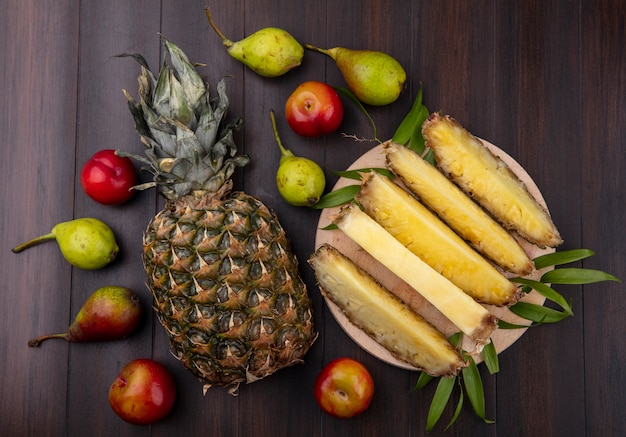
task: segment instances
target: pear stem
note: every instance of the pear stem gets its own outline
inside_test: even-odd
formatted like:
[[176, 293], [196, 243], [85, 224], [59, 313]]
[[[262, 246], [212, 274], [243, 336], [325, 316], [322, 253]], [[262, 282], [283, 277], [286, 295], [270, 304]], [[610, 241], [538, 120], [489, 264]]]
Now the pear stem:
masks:
[[229, 47], [227, 48], [232, 47], [233, 43], [232, 41], [225, 36], [217, 26], [214, 21], [211, 14], [209, 6], [205, 7], [205, 13], [211, 27], [222, 40], [224, 46]]
[[317, 47], [310, 44], [305, 44], [305, 48], [325, 54], [330, 56], [328, 50]]
[[32, 340], [28, 341], [28, 346], [31, 347], [39, 347], [42, 342], [49, 339], [55, 338], [68, 340], [67, 333], [59, 333], [57, 334], [53, 334], [43, 335]]
[[282, 157], [287, 157], [294, 156], [294, 154], [289, 150], [284, 147], [280, 138], [277, 127], [276, 121], [275, 114], [273, 109], [270, 109], [270, 116], [275, 139], [280, 149]]
[[19, 245], [13, 248], [11, 252], [18, 253], [32, 246], [48, 240], [54, 239], [56, 236], [54, 232], [50, 232], [50, 233], [40, 236]]

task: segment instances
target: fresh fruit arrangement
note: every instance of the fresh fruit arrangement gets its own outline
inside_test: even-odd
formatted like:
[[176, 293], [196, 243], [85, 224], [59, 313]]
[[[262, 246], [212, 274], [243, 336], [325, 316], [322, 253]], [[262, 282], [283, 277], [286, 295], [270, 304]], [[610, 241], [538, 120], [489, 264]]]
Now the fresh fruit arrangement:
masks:
[[[343, 185], [324, 196], [317, 205], [325, 208], [320, 221], [321, 233], [309, 262], [314, 269], [320, 289], [340, 323], [353, 338], [360, 338], [359, 330], [395, 358], [400, 366], [422, 370], [416, 389], [437, 377], [439, 382], [428, 416], [427, 431], [437, 423], [455, 386], [462, 386], [476, 414], [486, 422], [482, 384], [476, 366], [477, 359], [484, 360], [491, 373], [498, 372], [497, 350], [493, 340], [502, 329], [526, 329], [531, 324], [556, 322], [573, 314], [570, 305], [549, 284], [580, 284], [618, 279], [607, 273], [590, 269], [552, 268], [592, 256], [593, 252], [582, 249], [556, 253], [554, 249], [562, 240], [538, 192], [531, 193], [507, 163], [450, 117], [436, 113], [427, 115], [419, 94], [415, 104], [392, 139], [376, 147], [374, 156], [383, 156], [384, 168], [357, 168], [339, 174], [358, 183]], [[559, 306], [562, 312], [525, 299], [531, 291]], [[523, 322], [519, 324], [507, 322], [501, 316], [507, 313], [517, 315]], [[405, 326], [412, 322], [416, 327], [404, 330], [397, 327], [400, 319]], [[416, 331], [430, 340], [415, 341]], [[451, 423], [455, 420], [464, 398], [461, 394], [456, 414]], [[438, 331], [444, 326], [453, 330], [445, 333]], [[502, 205], [515, 205], [508, 210]]]
[[[619, 280], [608, 273], [589, 269], [553, 268], [594, 255], [588, 249], [554, 252], [563, 241], [540, 195], [532, 193], [502, 158], [450, 116], [431, 112], [422, 104], [422, 90], [390, 141], [377, 139], [375, 124], [363, 105], [380, 106], [395, 102], [406, 87], [406, 72], [398, 61], [384, 52], [337, 47], [326, 49], [300, 43], [284, 29], [269, 26], [233, 43], [220, 31], [207, 6], [206, 17], [231, 57], [263, 77], [280, 77], [302, 64], [305, 48], [331, 57], [349, 89], [309, 80], [296, 88], [285, 103], [285, 118], [293, 131], [304, 138], [330, 135], [338, 130], [345, 114], [339, 92], [357, 105], [370, 118], [385, 166], [338, 173], [359, 182], [327, 193], [324, 171], [318, 164], [283, 147], [273, 109], [269, 115], [281, 155], [275, 181], [281, 197], [291, 205], [321, 209], [338, 208], [325, 232], [343, 235], [358, 250], [344, 251], [328, 242], [319, 243], [307, 262], [314, 271], [321, 294], [356, 328], [408, 369], [422, 371], [416, 388], [440, 378], [428, 416], [427, 431], [438, 421], [455, 386], [462, 385], [476, 414], [486, 422], [482, 386], [476, 362], [483, 359], [491, 373], [498, 370], [495, 338], [502, 329], [525, 329], [532, 324], [557, 322], [573, 314], [568, 302], [549, 285]], [[161, 37], [166, 59], [158, 73], [152, 71], [141, 54], [122, 54], [140, 63], [138, 100], [123, 91], [146, 155], [102, 149], [84, 164], [80, 177], [86, 195], [107, 206], [129, 201], [135, 192], [156, 187], [165, 198], [165, 207], [149, 221], [143, 240], [142, 260], [157, 317], [164, 330], [174, 356], [202, 382], [204, 391], [217, 384], [236, 394], [241, 383], [254, 382], [288, 366], [300, 363], [317, 338], [310, 298], [289, 240], [275, 213], [258, 199], [244, 192], [233, 192], [232, 174], [251, 160], [238, 153], [233, 134], [242, 120], [227, 117], [229, 102], [224, 79], [218, 82], [213, 96], [196, 67], [177, 45]], [[150, 359], [135, 359], [123, 367], [109, 390], [109, 405], [120, 418], [132, 424], [147, 425], [163, 419], [172, 410], [176, 396], [176, 384], [165, 366]], [[123, 339], [137, 329], [143, 311], [137, 295], [126, 287], [102, 286], [89, 297], [66, 332], [40, 336], [28, 342], [32, 348], [51, 338], [77, 342]], [[90, 270], [103, 268], [116, 258], [119, 248], [110, 227], [96, 218], [80, 218], [55, 225], [49, 233], [12, 248], [17, 253], [39, 242], [56, 239], [63, 256], [75, 267]], [[364, 365], [345, 357], [328, 362], [315, 381], [314, 395], [323, 412], [346, 419], [367, 410], [374, 393], [374, 380]], [[130, 157], [143, 164], [153, 180], [140, 184]], [[455, 331], [446, 333], [430, 316], [435, 310]], [[507, 312], [524, 321], [520, 325], [501, 318]], [[386, 286], [380, 272], [396, 279], [394, 286]], [[538, 305], [526, 299], [532, 292], [542, 297]], [[541, 306], [547, 298], [562, 310]], [[415, 301], [425, 302], [421, 311], [416, 309]]]
[[[141, 55], [124, 53], [118, 57], [132, 56], [141, 66], [138, 103], [124, 90], [139, 136], [146, 149], [145, 157], [107, 149], [99, 151], [83, 164], [79, 178], [85, 194], [102, 205], [118, 205], [128, 201], [139, 191], [157, 186], [166, 199], [166, 206], [150, 223], [145, 233], [143, 258], [159, 321], [164, 326], [175, 356], [203, 382], [205, 390], [212, 385], [225, 385], [235, 395], [240, 382], [253, 382], [287, 366], [300, 362], [317, 337], [306, 286], [299, 275], [297, 258], [291, 253], [290, 243], [275, 214], [259, 200], [242, 192], [232, 192], [232, 171], [249, 163], [248, 156], [238, 155], [232, 136], [242, 120], [225, 120], [229, 103], [223, 80], [218, 83], [213, 97], [192, 63], [179, 47], [162, 37], [168, 61], [155, 76]], [[32, 348], [53, 337], [72, 342], [104, 341], [125, 338], [139, 326], [142, 308], [135, 293], [125, 287], [105, 286], [91, 294], [66, 332], [39, 336], [28, 343]], [[111, 407], [122, 419], [135, 424], [150, 424], [164, 417], [171, 410], [176, 386], [162, 366], [150, 360], [135, 360], [125, 366], [108, 393]], [[119, 248], [111, 227], [96, 218], [80, 218], [55, 225], [49, 233], [12, 248], [15, 254], [43, 241], [56, 240], [65, 259], [76, 267], [89, 270], [104, 268], [118, 256]], [[231, 56], [264, 77], [278, 77], [301, 65], [305, 48], [284, 29], [269, 26], [233, 43], [222, 33], [206, 7], [205, 16]], [[322, 82], [308, 81], [297, 87], [285, 104], [285, 117], [296, 134], [311, 137], [329, 135], [340, 127], [344, 112], [338, 91], [356, 101], [356, 97], [348, 89], [334, 88]], [[358, 90], [359, 94], [379, 106], [383, 99], [395, 100], [402, 90], [406, 73], [392, 57], [378, 52], [354, 52], [343, 49], [337, 62], [350, 86], [357, 90], [379, 84], [381, 92], [373, 98]], [[294, 155], [281, 144], [274, 114], [271, 110], [272, 127], [282, 155], [276, 182], [283, 199], [294, 206], [316, 205], [325, 188], [325, 173], [314, 161]], [[384, 60], [394, 67], [401, 83], [388, 87], [371, 63], [372, 59]], [[138, 159], [153, 176], [153, 181], [141, 183], [130, 158]], [[353, 61], [367, 67], [368, 75], [357, 78], [349, 66]], [[149, 399], [158, 387], [162, 391], [160, 400]]]

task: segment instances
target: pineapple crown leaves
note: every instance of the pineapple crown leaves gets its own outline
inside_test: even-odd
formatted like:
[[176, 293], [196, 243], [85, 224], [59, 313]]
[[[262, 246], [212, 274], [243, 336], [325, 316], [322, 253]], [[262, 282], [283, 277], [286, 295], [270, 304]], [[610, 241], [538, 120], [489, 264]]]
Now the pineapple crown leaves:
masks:
[[141, 65], [141, 73], [138, 79], [138, 102], [123, 90], [138, 133], [145, 148], [145, 157], [118, 151], [118, 155], [131, 157], [145, 164], [144, 169], [153, 174], [153, 181], [133, 187], [139, 191], [157, 186], [168, 200], [175, 200], [189, 194], [200, 196], [206, 192], [221, 193], [230, 189], [230, 179], [236, 167], [242, 167], [249, 163], [249, 156], [237, 155], [237, 148], [233, 138], [233, 130], [238, 129], [242, 119], [229, 122], [225, 120], [229, 105], [224, 78], [218, 82], [216, 88], [217, 96], [212, 99], [208, 87], [186, 55], [178, 46], [161, 36], [167, 54], [157, 78], [150, 69], [144, 57], [139, 54], [123, 54], [118, 57], [132, 57]]

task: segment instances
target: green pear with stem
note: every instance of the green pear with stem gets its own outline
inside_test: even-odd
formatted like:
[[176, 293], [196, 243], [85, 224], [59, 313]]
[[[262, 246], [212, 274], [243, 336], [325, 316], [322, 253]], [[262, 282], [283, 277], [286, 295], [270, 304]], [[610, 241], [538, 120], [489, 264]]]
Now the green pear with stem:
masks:
[[295, 206], [314, 206], [319, 200], [324, 191], [326, 182], [324, 173], [321, 167], [315, 162], [307, 158], [294, 155], [291, 151], [285, 148], [279, 135], [276, 123], [274, 110], [270, 110], [270, 116], [276, 142], [281, 152], [281, 156], [278, 169], [276, 175], [276, 182], [279, 193], [288, 204]]
[[233, 42], [222, 33], [213, 20], [210, 10], [207, 6], [205, 12], [211, 27], [220, 38], [230, 56], [248, 66], [252, 70], [263, 77], [275, 77], [283, 75], [301, 64], [304, 54], [304, 48], [292, 35], [283, 29], [272, 27], [266, 27], [255, 32], [241, 40]]
[[393, 57], [380, 51], [364, 50], [355, 50], [342, 47], [337, 47], [326, 49], [319, 48], [306, 43], [305, 48], [325, 54], [334, 60], [348, 87], [361, 102], [374, 106], [381, 106], [389, 104], [396, 100], [404, 89], [406, 82], [406, 72], [400, 63]]
[[85, 302], [67, 331], [62, 333], [44, 335], [31, 340], [27, 343], [31, 347], [38, 347], [44, 341], [50, 339], [63, 339], [69, 342], [86, 342], [107, 341], [121, 339], [126, 337], [135, 331], [141, 319], [143, 308], [137, 295], [130, 289], [118, 286], [105, 286], [96, 290]]
[[110, 227], [100, 220], [93, 218], [80, 218], [69, 221], [59, 223], [54, 226], [49, 233], [37, 237], [17, 246], [11, 250], [16, 254], [34, 245], [51, 240], [56, 240], [60, 250], [67, 261], [76, 267], [87, 270], [93, 270], [102, 268], [114, 260], [120, 251], [113, 232]]

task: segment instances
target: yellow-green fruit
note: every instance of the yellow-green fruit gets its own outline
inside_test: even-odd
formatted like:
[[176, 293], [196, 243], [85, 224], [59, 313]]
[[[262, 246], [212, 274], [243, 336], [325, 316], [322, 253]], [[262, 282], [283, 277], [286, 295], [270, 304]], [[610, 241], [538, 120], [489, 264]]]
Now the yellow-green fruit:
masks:
[[318, 202], [325, 188], [325, 176], [320, 166], [312, 160], [303, 157], [291, 156], [285, 156], [281, 158], [279, 167], [277, 171], [276, 178], [277, 187], [279, 192], [286, 202], [295, 206], [312, 206]]
[[79, 268], [89, 270], [100, 269], [114, 260], [119, 250], [114, 234], [110, 227], [98, 219], [92, 218], [81, 218], [59, 223], [53, 227], [50, 233], [35, 238], [12, 249], [16, 254], [29, 247], [44, 241], [55, 239], [65, 259], [73, 265]]
[[311, 206], [317, 203], [324, 191], [326, 182], [324, 173], [321, 167], [313, 161], [307, 158], [296, 156], [289, 150], [284, 147], [278, 133], [274, 111], [270, 109], [270, 115], [274, 136], [281, 153], [280, 163], [276, 175], [276, 181], [278, 190], [280, 194], [287, 203], [296, 206]]
[[52, 232], [55, 233], [58, 244], [61, 251], [68, 262], [77, 267], [89, 270], [102, 268], [112, 261], [116, 256], [119, 250], [114, 234], [110, 227], [98, 219], [92, 218], [82, 218], [71, 221], [60, 223], [53, 227]]
[[230, 56], [246, 65], [259, 75], [267, 77], [276, 77], [284, 74], [301, 64], [304, 53], [304, 47], [286, 30], [274, 27], [268, 27], [259, 30], [239, 41], [234, 42], [227, 38], [214, 23], [209, 8], [205, 8], [207, 17], [211, 26], [221, 39]]
[[394, 102], [404, 89], [406, 81], [406, 73], [401, 64], [393, 57], [383, 52], [367, 50], [354, 50], [342, 47], [323, 49], [307, 44], [306, 48], [326, 54], [334, 60], [348, 87], [361, 102], [375, 106], [382, 106]]

